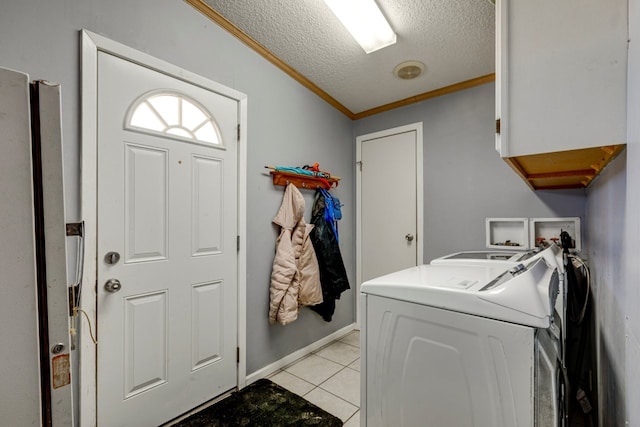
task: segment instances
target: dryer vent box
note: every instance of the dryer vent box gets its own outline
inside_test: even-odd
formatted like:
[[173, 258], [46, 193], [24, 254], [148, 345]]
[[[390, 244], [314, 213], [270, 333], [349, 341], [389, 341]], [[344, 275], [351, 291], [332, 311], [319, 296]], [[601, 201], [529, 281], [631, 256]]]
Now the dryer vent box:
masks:
[[486, 218], [486, 247], [494, 249], [527, 250], [531, 248], [529, 240], [529, 218]]
[[567, 217], [565, 218], [532, 218], [529, 222], [529, 232], [532, 245], [536, 247], [544, 246], [555, 240], [561, 247], [560, 234], [562, 231], [566, 231], [572, 239], [572, 244], [569, 249], [573, 252], [581, 252], [581, 223], [579, 217]]

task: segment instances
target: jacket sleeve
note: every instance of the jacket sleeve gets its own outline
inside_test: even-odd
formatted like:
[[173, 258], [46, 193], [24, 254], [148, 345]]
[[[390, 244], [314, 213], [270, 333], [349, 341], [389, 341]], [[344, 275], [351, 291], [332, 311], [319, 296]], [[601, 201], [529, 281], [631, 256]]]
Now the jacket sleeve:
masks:
[[323, 300], [320, 278], [319, 267], [316, 254], [310, 236], [314, 226], [310, 224], [304, 224], [301, 236], [302, 241], [297, 248], [299, 255], [297, 255], [298, 265], [299, 288], [298, 299], [299, 306], [310, 306], [320, 304]]
[[270, 290], [270, 296], [269, 319], [270, 323], [280, 322], [282, 325], [293, 322], [297, 318], [298, 310], [298, 288], [295, 283], [296, 267], [295, 256], [291, 241], [291, 230], [283, 228], [276, 242], [276, 250], [271, 277]]

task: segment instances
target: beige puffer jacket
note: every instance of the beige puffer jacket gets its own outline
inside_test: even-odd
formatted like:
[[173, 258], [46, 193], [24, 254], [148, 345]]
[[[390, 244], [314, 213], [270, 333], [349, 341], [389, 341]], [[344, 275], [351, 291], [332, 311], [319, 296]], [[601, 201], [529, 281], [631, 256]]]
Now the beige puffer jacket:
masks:
[[282, 228], [276, 242], [276, 250], [271, 277], [269, 319], [270, 323], [278, 322], [284, 325], [293, 322], [297, 318], [299, 306], [319, 304], [323, 301], [317, 259], [309, 235], [314, 226], [305, 222], [304, 217], [305, 201], [299, 190], [290, 183], [285, 190], [282, 204], [273, 222]]

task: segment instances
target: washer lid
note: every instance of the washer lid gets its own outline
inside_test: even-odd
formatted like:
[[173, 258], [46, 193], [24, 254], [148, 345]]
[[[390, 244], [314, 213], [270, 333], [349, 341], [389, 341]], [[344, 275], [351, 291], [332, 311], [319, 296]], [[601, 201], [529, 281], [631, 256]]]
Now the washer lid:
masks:
[[539, 258], [545, 258], [550, 265], [557, 266], [561, 274], [565, 270], [562, 251], [559, 246], [554, 243], [547, 248], [540, 250], [533, 250], [525, 252], [495, 251], [468, 251], [458, 252], [434, 259], [429, 263], [433, 265], [493, 265], [498, 268], [502, 268], [507, 269], [514, 266], [519, 263], [523, 263], [530, 262]]
[[518, 264], [507, 269], [493, 265], [481, 266], [422, 265], [397, 272], [364, 282], [361, 286], [361, 293], [381, 296], [514, 323], [545, 328], [549, 327], [553, 313], [558, 286], [557, 266], [548, 263], [544, 258], [538, 258], [526, 264]]
[[465, 262], [469, 263], [490, 261], [492, 262], [499, 261], [515, 262], [523, 255], [522, 252], [494, 251], [465, 251], [454, 253], [437, 258], [431, 261], [431, 264]]

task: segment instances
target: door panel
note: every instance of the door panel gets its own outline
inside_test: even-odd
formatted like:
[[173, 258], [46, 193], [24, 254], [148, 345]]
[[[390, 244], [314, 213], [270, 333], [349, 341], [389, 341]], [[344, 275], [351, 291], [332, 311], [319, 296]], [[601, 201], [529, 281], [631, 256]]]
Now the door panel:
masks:
[[126, 255], [124, 261], [128, 263], [166, 259], [168, 238], [167, 214], [168, 210], [168, 150], [161, 150], [129, 144], [125, 144], [125, 193], [125, 226], [124, 224]]
[[167, 332], [167, 291], [153, 294], [138, 296], [125, 299], [124, 328], [124, 358], [125, 398], [129, 398], [139, 393], [166, 382], [167, 378], [168, 352], [167, 345], [168, 341]]
[[224, 299], [222, 293], [222, 282], [214, 282], [212, 283], [201, 284], [192, 286], [192, 305], [193, 309], [192, 314], [192, 370], [199, 369], [220, 359], [223, 354], [223, 344], [222, 337], [219, 330], [211, 330], [209, 325], [216, 324], [223, 325], [224, 320], [221, 315], [223, 311], [223, 305]]
[[193, 225], [192, 229], [193, 255], [210, 255], [222, 252], [223, 206], [223, 188], [221, 188], [223, 181], [223, 172], [222, 163], [219, 159], [194, 156], [192, 160], [193, 180], [193, 190], [194, 194], [192, 199]]
[[417, 144], [416, 131], [412, 130], [383, 137], [363, 140], [361, 151], [362, 172], [361, 177], [361, 225], [362, 281], [395, 271], [417, 265], [417, 210], [416, 193], [417, 189], [416, 178], [416, 151]]
[[[237, 231], [237, 159], [236, 132], [238, 112], [237, 101], [101, 52], [98, 56], [98, 337], [98, 425], [105, 425], [159, 425], [237, 386], [236, 348], [237, 344], [237, 254], [235, 246]], [[103, 286], [110, 279], [119, 279], [122, 288], [112, 293]], [[122, 260], [111, 265], [104, 256], [111, 251], [122, 253]], [[194, 136], [205, 135], [204, 141], [193, 140]], [[150, 129], [141, 129], [148, 118]], [[134, 105], [146, 106], [132, 111]]]

